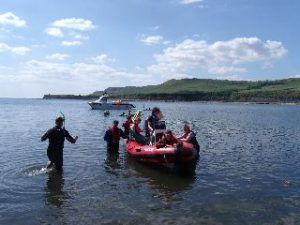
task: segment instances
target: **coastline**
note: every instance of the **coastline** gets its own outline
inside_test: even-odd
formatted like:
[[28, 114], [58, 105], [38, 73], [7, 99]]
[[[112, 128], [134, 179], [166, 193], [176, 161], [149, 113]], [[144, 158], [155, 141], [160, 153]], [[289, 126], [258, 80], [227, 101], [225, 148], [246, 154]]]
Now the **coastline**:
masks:
[[[224, 104], [225, 103], [239, 104], [252, 105], [252, 104], [259, 105], [300, 105], [300, 100], [298, 101], [281, 101], [269, 99], [269, 102], [267, 99], [263, 100], [264, 99], [258, 99], [261, 101], [242, 101], [214, 100], [213, 99], [209, 100], [196, 100], [174, 99], [166, 99], [150, 98], [144, 99], [146, 98], [126, 98], [126, 101], [137, 102], [143, 101], [156, 102], [196, 102], [205, 104], [206, 103]], [[95, 100], [100, 97], [99, 96], [89, 95], [54, 95], [48, 94], [43, 96], [42, 100], [83, 100], [90, 101]], [[111, 96], [111, 99], [114, 99], [119, 98], [124, 99], [120, 96]]]
[[233, 81], [223, 80], [201, 79], [191, 78], [193, 79], [169, 80], [159, 85], [137, 86], [113, 87], [109, 87], [102, 91], [96, 91], [90, 94], [84, 95], [62, 94], [50, 94], [44, 95], [43, 99], [67, 99], [94, 100], [106, 93], [113, 99], [124, 99], [132, 101], [140, 100], [145, 101], [184, 102], [234, 102], [260, 104], [288, 104], [286, 105], [300, 104], [300, 79], [294, 78], [279, 80], [267, 81]]

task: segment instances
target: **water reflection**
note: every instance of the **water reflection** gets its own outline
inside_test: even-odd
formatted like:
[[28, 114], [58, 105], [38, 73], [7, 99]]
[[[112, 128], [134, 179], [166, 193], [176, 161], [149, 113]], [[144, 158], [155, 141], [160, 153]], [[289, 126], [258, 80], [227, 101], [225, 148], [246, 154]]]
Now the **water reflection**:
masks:
[[149, 165], [142, 164], [135, 161], [131, 158], [127, 156], [126, 162], [126, 166], [125, 164], [127, 170], [133, 170], [137, 173], [134, 175], [140, 178], [145, 178], [148, 185], [151, 189], [155, 191], [155, 196], [161, 199], [165, 203], [171, 203], [175, 196], [191, 188], [196, 179], [195, 173], [195, 169], [198, 161], [196, 161], [188, 167], [181, 168], [175, 167], [165, 167]]
[[105, 158], [104, 167], [106, 172], [114, 175], [118, 175], [118, 171], [121, 167], [120, 161], [120, 157], [118, 152], [111, 152], [107, 151], [106, 160]]
[[63, 190], [64, 182], [63, 173], [59, 173], [56, 171], [50, 171], [49, 174], [46, 186], [46, 202], [58, 208], [60, 208], [63, 204], [66, 197], [66, 193]]

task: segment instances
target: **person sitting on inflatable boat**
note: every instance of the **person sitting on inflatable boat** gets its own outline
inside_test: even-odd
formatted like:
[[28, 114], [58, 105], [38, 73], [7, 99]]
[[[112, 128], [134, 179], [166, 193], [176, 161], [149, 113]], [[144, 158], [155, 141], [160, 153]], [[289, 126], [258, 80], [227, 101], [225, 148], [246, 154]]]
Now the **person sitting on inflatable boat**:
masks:
[[189, 125], [187, 124], [186, 123], [183, 127], [184, 133], [181, 137], [178, 138], [178, 140], [183, 141], [189, 142], [189, 143], [193, 144], [194, 148], [197, 150], [198, 154], [200, 150], [200, 146], [196, 138], [196, 133], [192, 131]]
[[138, 142], [144, 145], [146, 144], [145, 137], [141, 134], [142, 130], [139, 126], [139, 125], [141, 121], [141, 112], [139, 111], [135, 113], [132, 119], [132, 123], [130, 125], [130, 134], [131, 138], [135, 139]]
[[123, 138], [127, 138], [126, 134], [123, 131], [123, 130], [118, 127], [119, 121], [115, 120], [114, 119], [112, 127], [106, 131], [104, 138], [104, 139], [107, 143], [107, 150], [113, 152], [118, 152], [119, 148], [119, 142], [121, 137]]
[[156, 146], [158, 147], [156, 148], [162, 148], [168, 146], [166, 145], [170, 145], [172, 146], [179, 143], [178, 142], [178, 141], [176, 137], [174, 136], [172, 131], [171, 130], [167, 130], [163, 135], [161, 139], [157, 142]]

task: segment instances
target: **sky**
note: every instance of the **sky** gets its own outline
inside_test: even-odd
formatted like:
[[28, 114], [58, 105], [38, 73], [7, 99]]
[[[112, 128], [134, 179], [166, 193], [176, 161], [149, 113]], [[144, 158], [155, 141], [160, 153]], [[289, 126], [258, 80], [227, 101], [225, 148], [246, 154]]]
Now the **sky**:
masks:
[[58, 0], [0, 0], [0, 97], [41, 97], [45, 94], [87, 94], [110, 87], [123, 86], [139, 86], [162, 83], [170, 79], [200, 78], [239, 80], [267, 80], [300, 77], [300, 50], [299, 46], [300, 36], [300, 1], [296, 0], [85, 0]]

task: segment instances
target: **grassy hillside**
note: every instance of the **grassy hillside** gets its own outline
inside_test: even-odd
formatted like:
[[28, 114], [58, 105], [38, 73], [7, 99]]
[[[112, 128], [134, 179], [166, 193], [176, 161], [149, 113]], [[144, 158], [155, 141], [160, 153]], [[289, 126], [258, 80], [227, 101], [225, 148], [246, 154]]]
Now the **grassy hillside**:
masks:
[[[300, 79], [289, 79], [270, 81], [234, 81], [222, 80], [200, 79], [189, 79], [175, 80], [173, 79], [158, 85], [154, 85], [139, 87], [130, 86], [126, 87], [111, 87], [104, 90], [106, 92], [112, 97], [146, 99], [161, 100], [185, 100], [189, 101], [194, 100], [211, 101], [209, 100], [222, 101], [269, 101], [273, 102], [277, 101], [288, 102], [300, 102]], [[95, 97], [101, 95], [103, 91], [99, 91], [85, 97]]]
[[222, 80], [200, 79], [184, 79], [180, 80], [170, 80], [159, 85], [155, 85], [139, 87], [109, 88], [105, 90], [109, 95], [116, 97], [130, 98], [151, 99], [185, 100], [202, 100], [207, 101], [211, 100], [224, 101], [300, 101], [300, 79], [290, 79], [270, 81], [259, 81], [255, 82], [251, 81], [234, 81]]

